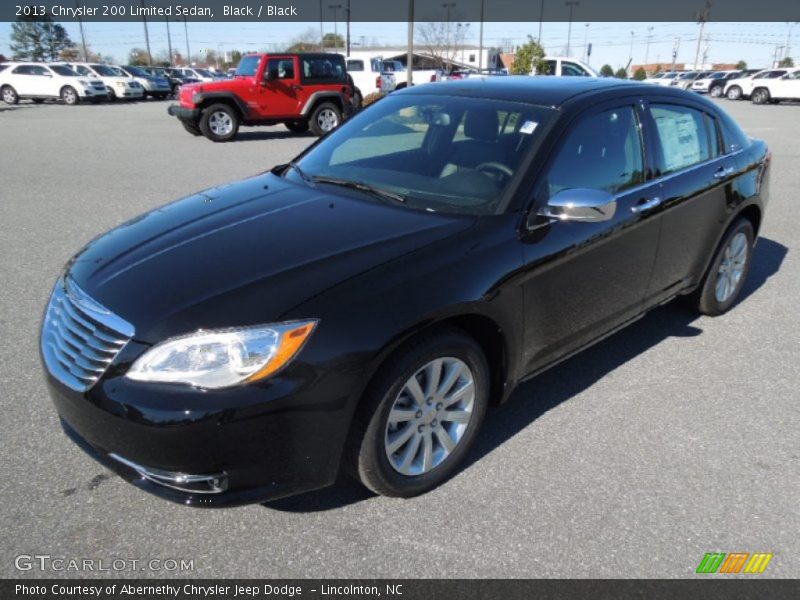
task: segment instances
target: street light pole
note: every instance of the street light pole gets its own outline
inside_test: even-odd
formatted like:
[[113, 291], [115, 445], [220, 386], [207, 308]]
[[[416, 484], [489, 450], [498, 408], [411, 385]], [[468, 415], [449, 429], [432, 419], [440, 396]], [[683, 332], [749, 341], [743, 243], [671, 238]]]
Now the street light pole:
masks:
[[590, 25], [590, 23], [585, 23], [584, 49], [584, 59], [588, 64], [588, 29]]
[[483, 67], [483, 39], [484, 17], [484, 0], [481, 0], [480, 9], [480, 18], [479, 41], [478, 70], [480, 71]]
[[[81, 37], [83, 53], [83, 61], [89, 61], [88, 55], [84, 32], [83, 23], [81, 18], [78, 19]], [[76, 8], [79, 8], [78, 1], [79, 0], [75, 0]]]
[[541, 44], [542, 32], [542, 28], [544, 9], [544, 0], [540, 0], [540, 15], [538, 32], [537, 43]]
[[651, 41], [652, 36], [652, 32], [654, 28], [653, 26], [649, 26], [647, 29], [648, 32], [646, 46], [646, 51], [644, 63], [646, 65], [648, 64], [649, 54], [649, 48]]
[[406, 67], [407, 71], [407, 86], [413, 86], [413, 54], [414, 32], [414, 0], [408, 0], [409, 4], [407, 39], [407, 63]]
[[631, 36], [631, 39], [629, 57], [629, 65], [632, 64], [632, 60], [633, 56], [632, 57], [635, 32], [633, 31], [630, 32]]
[[324, 42], [323, 19], [323, 7], [322, 0], [319, 0], [319, 5], [320, 27], [320, 50], [324, 52]]
[[[152, 65], [152, 58], [150, 46], [148, 29], [147, 25], [146, 16], [143, 16], [144, 30], [145, 34], [146, 44], [148, 59], [148, 66]], [[143, 9], [144, 7], [144, 0], [140, 0], [140, 3]]]
[[712, 0], [706, 0], [706, 3], [702, 11], [698, 11], [696, 15], [700, 27], [697, 44], [694, 65], [693, 69], [697, 70], [704, 27], [710, 15], [710, 11]]
[[337, 11], [342, 8], [342, 4], [333, 4], [328, 7], [333, 10], [334, 14], [334, 52], [338, 51], [338, 22], [337, 15], [338, 15]]
[[450, 56], [450, 45], [451, 29], [450, 12], [451, 8], [455, 7], [456, 3], [454, 2], [447, 2], [442, 4], [446, 11], [446, 43], [445, 52], [448, 60], [452, 60]]
[[350, 0], [347, 0], [346, 13], [347, 18], [346, 25], [346, 56], [350, 56], [350, 21], [351, 13]]
[[571, 38], [571, 28], [573, 15], [573, 11], [574, 7], [579, 5], [579, 2], [576, 0], [569, 0], [564, 3], [569, 9], [569, 15], [568, 34], [567, 41], [566, 56], [571, 56], [571, 50], [570, 46]]
[[184, 19], [185, 33], [186, 48], [187, 52], [186, 62], [187, 66], [191, 66], [191, 58], [189, 41], [188, 32], [188, 19], [185, 15]]

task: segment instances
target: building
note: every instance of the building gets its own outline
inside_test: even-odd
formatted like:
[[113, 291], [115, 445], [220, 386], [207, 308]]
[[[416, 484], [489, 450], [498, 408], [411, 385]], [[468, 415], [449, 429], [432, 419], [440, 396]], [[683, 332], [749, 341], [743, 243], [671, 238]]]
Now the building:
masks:
[[[502, 68], [501, 53], [499, 49], [484, 47], [481, 56], [480, 47], [472, 45], [460, 45], [447, 51], [432, 51], [420, 46], [415, 46], [413, 53], [413, 68], [418, 69], [434, 69], [443, 68], [447, 70], [463, 68], [470, 69], [487, 68]], [[384, 60], [396, 60], [407, 66], [407, 47], [392, 47], [363, 47], [353, 46], [350, 53], [350, 57], [367, 60], [374, 58], [380, 58]], [[482, 55], [483, 60], [479, 61]]]

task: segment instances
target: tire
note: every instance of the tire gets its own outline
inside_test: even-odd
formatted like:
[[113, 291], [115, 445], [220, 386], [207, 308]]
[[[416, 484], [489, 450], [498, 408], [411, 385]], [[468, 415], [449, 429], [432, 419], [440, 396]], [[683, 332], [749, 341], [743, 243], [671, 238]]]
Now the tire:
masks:
[[238, 131], [240, 119], [236, 111], [229, 105], [220, 103], [212, 105], [204, 109], [199, 123], [199, 127], [202, 133], [209, 139], [215, 142], [225, 142], [234, 138]]
[[769, 91], [765, 88], [758, 88], [752, 92], [751, 97], [751, 102], [754, 104], [766, 104], [770, 103], [770, 95]]
[[734, 306], [749, 272], [752, 260], [753, 246], [755, 237], [752, 225], [747, 219], [739, 218], [727, 231], [714, 256], [703, 281], [695, 296], [697, 300], [697, 310], [704, 315], [717, 316], [725, 313]]
[[306, 133], [309, 129], [309, 122], [306, 120], [296, 120], [294, 121], [288, 121], [283, 123], [289, 131], [296, 133]]
[[38, 104], [40, 104], [44, 103], [44, 99], [40, 98], [35, 98], [31, 99], [33, 103]]
[[714, 98], [718, 98], [722, 96], [723, 92], [723, 88], [720, 86], [713, 86], [709, 91], [709, 95]]
[[[485, 415], [489, 397], [489, 373], [486, 358], [475, 340], [460, 330], [448, 328], [424, 335], [408, 343], [389, 358], [368, 387], [355, 416], [348, 439], [345, 468], [373, 492], [386, 496], [411, 497], [424, 493], [440, 485], [453, 475], [471, 447]], [[424, 397], [434, 361], [443, 361], [439, 380], [439, 395]], [[460, 367], [461, 373], [449, 389], [445, 389], [449, 373]], [[412, 380], [416, 383], [419, 399], [414, 401], [407, 387]], [[472, 389], [453, 403], [454, 390]], [[392, 412], [405, 415], [395, 423], [390, 420]], [[444, 417], [448, 414], [459, 419], [453, 422]], [[449, 397], [452, 412], [446, 410]]]
[[65, 86], [61, 91], [61, 98], [65, 104], [72, 106], [79, 103], [80, 99], [76, 90], [70, 86]]
[[14, 88], [9, 85], [5, 85], [0, 92], [0, 96], [5, 103], [11, 105], [16, 105], [19, 101], [19, 97]]
[[310, 129], [314, 135], [321, 136], [327, 134], [338, 126], [342, 121], [342, 114], [340, 109], [334, 104], [327, 102], [322, 102], [313, 110], [309, 120]]
[[170, 94], [164, 93], [160, 93], [156, 95], [157, 100], [165, 100], [168, 96]]
[[181, 120], [180, 122], [185, 130], [194, 136], [202, 136], [203, 134], [197, 125], [189, 121]]
[[115, 102], [117, 101], [117, 97], [116, 92], [112, 89], [108, 88], [108, 101], [111, 102]]
[[352, 102], [354, 109], [358, 110], [362, 107], [363, 101], [363, 97], [360, 91], [356, 90], [353, 95], [353, 102]]
[[742, 97], [742, 89], [738, 86], [733, 86], [726, 91], [726, 96], [728, 100], [740, 100]]

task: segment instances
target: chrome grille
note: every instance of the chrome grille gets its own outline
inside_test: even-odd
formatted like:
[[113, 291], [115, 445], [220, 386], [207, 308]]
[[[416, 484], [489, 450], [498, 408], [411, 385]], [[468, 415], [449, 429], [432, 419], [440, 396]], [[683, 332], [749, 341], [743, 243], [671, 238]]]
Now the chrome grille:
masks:
[[93, 300], [69, 279], [61, 279], [56, 285], [46, 312], [41, 335], [41, 348], [46, 366], [52, 375], [71, 389], [82, 392], [88, 390], [102, 375], [119, 352], [134, 334], [134, 327]]

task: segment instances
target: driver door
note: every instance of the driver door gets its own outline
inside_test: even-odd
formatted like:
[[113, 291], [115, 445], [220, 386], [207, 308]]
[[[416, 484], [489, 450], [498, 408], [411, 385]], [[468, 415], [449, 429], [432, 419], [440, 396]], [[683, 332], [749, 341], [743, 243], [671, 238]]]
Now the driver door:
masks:
[[[527, 221], [527, 233], [523, 236], [524, 248], [525, 358], [528, 372], [535, 371], [610, 331], [641, 312], [657, 252], [660, 224], [658, 209], [661, 194], [659, 185], [647, 182], [641, 109], [631, 100], [585, 111], [570, 125], [535, 188], [535, 200]], [[576, 189], [601, 191], [616, 203], [612, 217], [597, 222], [550, 218], [538, 216], [557, 193]]]
[[299, 110], [298, 93], [301, 89], [297, 57], [288, 56], [284, 57], [270, 57], [262, 75], [263, 79], [259, 87], [257, 100], [260, 112], [263, 118], [271, 118], [297, 115]]

